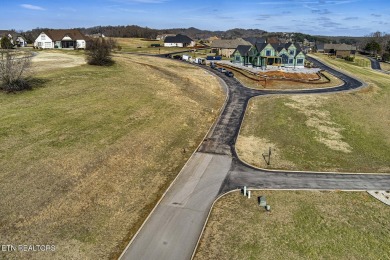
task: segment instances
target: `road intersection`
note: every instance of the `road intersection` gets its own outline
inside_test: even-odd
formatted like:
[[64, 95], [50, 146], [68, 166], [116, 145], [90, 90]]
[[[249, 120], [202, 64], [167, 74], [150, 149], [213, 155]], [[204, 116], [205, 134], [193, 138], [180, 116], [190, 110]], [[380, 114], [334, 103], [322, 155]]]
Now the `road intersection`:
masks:
[[217, 75], [226, 83], [228, 90], [228, 97], [224, 109], [214, 126], [198, 149], [189, 160], [158, 204], [151, 213], [139, 231], [133, 238], [119, 259], [191, 259], [215, 199], [225, 193], [246, 186], [253, 189], [306, 189], [329, 190], [386, 190], [390, 188], [390, 175], [378, 174], [354, 174], [270, 171], [255, 168], [242, 162], [237, 155], [235, 149], [235, 144], [248, 102], [252, 97], [279, 94], [311, 94], [334, 93], [356, 89], [363, 87], [364, 83], [335, 69], [328, 66], [313, 58], [308, 57], [316, 66], [329, 72], [344, 81], [343, 85], [334, 88], [278, 91], [249, 89], [245, 87], [235, 78], [230, 78], [207, 67], [203, 68]]

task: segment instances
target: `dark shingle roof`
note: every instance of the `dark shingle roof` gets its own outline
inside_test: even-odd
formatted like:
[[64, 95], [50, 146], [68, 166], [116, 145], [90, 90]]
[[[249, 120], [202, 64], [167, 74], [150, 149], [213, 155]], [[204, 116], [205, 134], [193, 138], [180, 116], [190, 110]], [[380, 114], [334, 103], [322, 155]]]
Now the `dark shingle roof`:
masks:
[[284, 44], [271, 44], [274, 49], [279, 52], [284, 48], [288, 49], [284, 46], [287, 46]]
[[190, 44], [193, 40], [187, 36], [185, 35], [178, 34], [175, 36], [167, 36], [164, 41], [164, 43], [183, 43]]
[[238, 45], [236, 51], [238, 51], [239, 52], [241, 56], [247, 56], [252, 46], [250, 45]]
[[258, 52], [260, 52], [269, 44], [265, 43], [257, 43], [255, 46]]
[[54, 41], [61, 41], [65, 36], [69, 36], [72, 40], [86, 40], [86, 38], [79, 30], [73, 29], [54, 29], [52, 30], [45, 30], [43, 31], [48, 37]]
[[245, 41], [249, 42], [253, 45], [256, 45], [256, 43], [266, 43], [266, 39], [265, 38], [257, 37], [247, 37], [242, 39], [246, 40]]

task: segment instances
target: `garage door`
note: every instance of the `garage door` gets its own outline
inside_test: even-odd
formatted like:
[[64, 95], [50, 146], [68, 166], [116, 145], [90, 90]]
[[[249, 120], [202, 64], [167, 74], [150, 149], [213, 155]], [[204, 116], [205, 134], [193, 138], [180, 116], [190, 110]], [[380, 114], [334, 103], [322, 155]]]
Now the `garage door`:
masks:
[[52, 48], [52, 43], [50, 42], [45, 42], [44, 48]]

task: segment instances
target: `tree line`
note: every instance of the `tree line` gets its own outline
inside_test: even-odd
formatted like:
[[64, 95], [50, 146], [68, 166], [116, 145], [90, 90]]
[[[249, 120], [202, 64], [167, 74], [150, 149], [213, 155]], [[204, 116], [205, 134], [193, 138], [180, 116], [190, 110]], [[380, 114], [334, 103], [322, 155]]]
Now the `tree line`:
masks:
[[378, 31], [367, 35], [366, 39], [364, 43], [364, 51], [372, 55], [375, 55], [378, 59], [379, 57], [383, 60], [386, 61], [390, 61], [390, 34], [388, 34], [381, 32]]

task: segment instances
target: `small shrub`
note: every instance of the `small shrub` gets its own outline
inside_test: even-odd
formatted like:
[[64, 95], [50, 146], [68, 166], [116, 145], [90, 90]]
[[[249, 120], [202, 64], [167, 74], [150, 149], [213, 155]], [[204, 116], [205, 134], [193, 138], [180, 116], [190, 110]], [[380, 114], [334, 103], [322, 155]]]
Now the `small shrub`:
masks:
[[356, 57], [348, 56], [344, 58], [345, 60], [350, 62], [354, 62], [355, 58]]
[[105, 66], [109, 66], [113, 64], [114, 62], [111, 57], [111, 53], [112, 49], [116, 47], [116, 43], [113, 39], [106, 40], [103, 38], [98, 38], [91, 40], [88, 44], [86, 50], [87, 56], [87, 60], [88, 64], [92, 65]]

